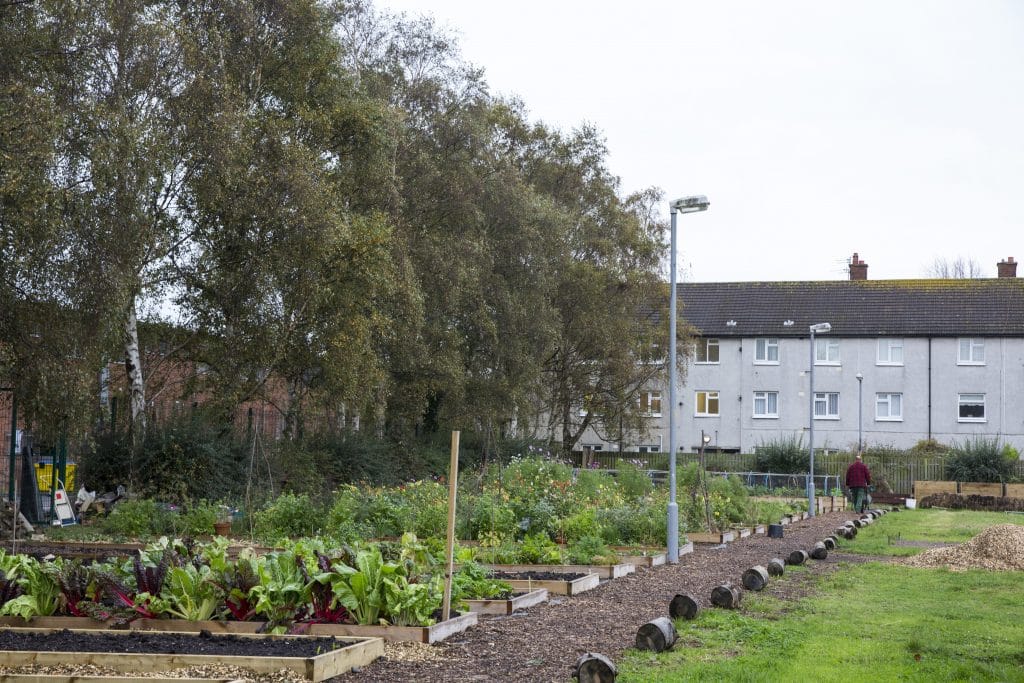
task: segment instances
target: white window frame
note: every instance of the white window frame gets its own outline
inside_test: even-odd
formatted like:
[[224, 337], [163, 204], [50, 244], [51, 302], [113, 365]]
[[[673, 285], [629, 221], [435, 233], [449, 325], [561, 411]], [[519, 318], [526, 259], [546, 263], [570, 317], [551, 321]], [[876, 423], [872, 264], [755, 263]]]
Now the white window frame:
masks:
[[[720, 391], [716, 390], [697, 390], [695, 393], [695, 402], [694, 413], [695, 417], [720, 417], [721, 406]], [[713, 399], [716, 404], [717, 412], [703, 412], [699, 412], [700, 398], [701, 393], [705, 396], [704, 401], [706, 411], [710, 407], [710, 403]]]
[[[698, 342], [694, 344], [694, 363], [700, 365], [716, 365], [720, 364], [720, 340], [717, 338], [701, 338]], [[703, 347], [705, 359], [710, 357], [709, 351], [713, 346], [716, 350], [716, 355], [718, 359], [713, 361], [709, 360], [699, 360], [697, 349]]]
[[664, 452], [663, 447], [663, 439], [662, 435], [657, 435], [657, 443], [638, 444], [637, 448], [637, 452], [642, 453], [660, 453]]
[[[815, 392], [814, 397], [814, 420], [839, 420], [839, 392]], [[819, 413], [819, 400], [824, 407], [824, 411]]]
[[841, 364], [840, 355], [840, 343], [838, 339], [825, 337], [827, 338], [815, 338], [815, 365], [821, 366], [826, 365], [837, 366]]
[[[779, 419], [778, 407], [779, 391], [753, 391], [753, 419]], [[774, 412], [771, 411], [772, 397], [774, 397]], [[759, 412], [759, 402], [763, 407], [763, 411]]]
[[[640, 414], [646, 417], [658, 418], [662, 416], [662, 392], [659, 390], [650, 390], [646, 391], [641, 391], [637, 399], [638, 407]], [[652, 404], [657, 403], [657, 410], [652, 410]]]
[[[904, 340], [901, 338], [880, 338], [877, 342], [877, 347], [876, 364], [883, 366], [904, 366]], [[894, 351], [898, 349], [898, 360], [893, 359]]]
[[[958, 394], [958, 423], [983, 423], [987, 422], [986, 393], [977, 393], [963, 392]], [[980, 405], [982, 410], [982, 417], [968, 417], [962, 416], [961, 412], [964, 407], [972, 405]]]
[[[875, 409], [875, 417], [876, 421], [902, 422], [903, 418], [902, 412], [903, 396], [902, 392], [876, 392]], [[882, 412], [883, 405], [885, 409], [885, 415]]]
[[[755, 339], [755, 351], [754, 364], [761, 365], [779, 365], [779, 338], [771, 338], [765, 337]], [[772, 348], [775, 352], [775, 359], [770, 358]]]
[[958, 365], [971, 365], [980, 366], [986, 364], [985, 357], [985, 340], [982, 338], [958, 338]]

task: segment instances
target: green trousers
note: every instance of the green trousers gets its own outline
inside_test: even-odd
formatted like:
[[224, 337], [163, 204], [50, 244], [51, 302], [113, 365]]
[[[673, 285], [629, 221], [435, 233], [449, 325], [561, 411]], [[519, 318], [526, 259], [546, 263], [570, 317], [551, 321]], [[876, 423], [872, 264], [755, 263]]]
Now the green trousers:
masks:
[[867, 503], [868, 489], [865, 487], [851, 487], [851, 498], [852, 496], [854, 510], [858, 512], [863, 512], [866, 507]]

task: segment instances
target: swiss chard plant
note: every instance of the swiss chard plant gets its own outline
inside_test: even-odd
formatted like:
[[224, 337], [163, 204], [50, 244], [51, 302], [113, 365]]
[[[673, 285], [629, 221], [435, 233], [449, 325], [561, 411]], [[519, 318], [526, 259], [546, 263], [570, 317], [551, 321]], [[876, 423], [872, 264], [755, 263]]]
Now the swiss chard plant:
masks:
[[258, 582], [250, 591], [249, 599], [253, 601], [253, 611], [268, 621], [268, 630], [283, 630], [305, 607], [309, 601], [309, 593], [306, 582], [297, 562], [295, 552], [286, 550], [255, 558], [255, 566]]
[[352, 615], [358, 624], [373, 625], [379, 622], [385, 603], [384, 582], [385, 576], [395, 574], [398, 565], [391, 563], [385, 563], [379, 549], [376, 546], [358, 551], [355, 558], [355, 568], [341, 563], [334, 565], [335, 571], [330, 576], [332, 591], [338, 600]]
[[4, 577], [0, 591], [0, 614], [18, 616], [27, 619], [37, 616], [49, 616], [56, 612], [60, 590], [53, 578], [36, 559], [25, 555], [5, 555], [0, 561], [0, 570]]

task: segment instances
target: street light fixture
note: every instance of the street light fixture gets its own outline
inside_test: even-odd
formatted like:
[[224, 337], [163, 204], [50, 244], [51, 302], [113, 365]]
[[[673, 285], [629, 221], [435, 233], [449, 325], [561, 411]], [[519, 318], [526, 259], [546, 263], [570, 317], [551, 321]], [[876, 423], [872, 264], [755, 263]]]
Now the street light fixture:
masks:
[[670, 248], [670, 314], [669, 347], [669, 471], [670, 496], [667, 511], [667, 561], [674, 564], [678, 562], [678, 506], [676, 500], [676, 455], [678, 447], [675, 420], [677, 406], [676, 389], [676, 378], [677, 354], [676, 350], [677, 306], [677, 253], [677, 214], [705, 211], [709, 206], [708, 197], [701, 195], [680, 198], [670, 202], [671, 227]]
[[814, 373], [816, 357], [815, 350], [815, 335], [831, 332], [831, 325], [827, 322], [814, 324], [809, 327], [810, 335], [810, 356], [809, 403], [810, 407], [809, 446], [809, 471], [807, 485], [807, 492], [809, 508], [808, 513], [811, 517], [815, 516], [815, 512], [814, 465], [814, 409], [815, 403], [814, 380]]
[[858, 382], [858, 453], [863, 453], [862, 427], [862, 395], [863, 381], [864, 375], [860, 372], [855, 375]]

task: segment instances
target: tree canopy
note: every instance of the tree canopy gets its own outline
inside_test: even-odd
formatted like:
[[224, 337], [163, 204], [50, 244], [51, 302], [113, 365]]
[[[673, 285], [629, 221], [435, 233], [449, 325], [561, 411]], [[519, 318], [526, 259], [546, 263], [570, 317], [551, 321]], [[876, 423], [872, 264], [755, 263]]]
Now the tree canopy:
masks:
[[[530, 119], [524, 103], [491, 95], [482, 72], [462, 59], [456, 42], [429, 19], [381, 13], [367, 2], [293, 2], [130, 0], [96, 3], [39, 0], [0, 6], [0, 277], [0, 351], [35, 422], [76, 429], [96, 417], [91, 378], [109, 360], [125, 360], [134, 426], [145, 429], [147, 370], [136, 321], [176, 330], [175, 353], [205, 369], [192, 387], [227, 420], [244, 401], [272, 398], [266, 383], [274, 377], [286, 386], [286, 399], [276, 398], [289, 435], [302, 435], [310, 414], [350, 415], [378, 433], [403, 438], [451, 427], [475, 431], [488, 443], [513, 433], [540, 435], [570, 450], [589, 426], [618, 441], [643, 432], [639, 394], [665, 367], [654, 342], [664, 334], [666, 288], [659, 275], [665, 227], [654, 208], [661, 195], [653, 189], [625, 196], [609, 167], [602, 134], [590, 125], [566, 132]], [[32, 401], [59, 384], [64, 401]]]

